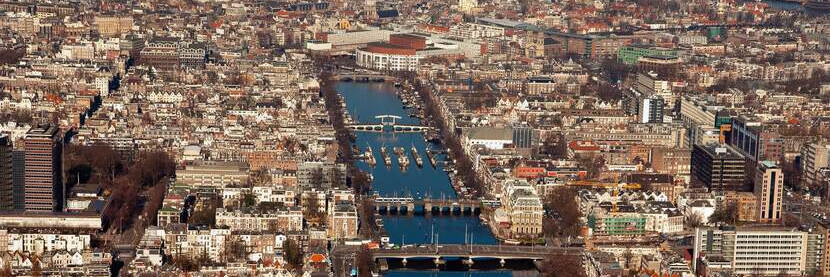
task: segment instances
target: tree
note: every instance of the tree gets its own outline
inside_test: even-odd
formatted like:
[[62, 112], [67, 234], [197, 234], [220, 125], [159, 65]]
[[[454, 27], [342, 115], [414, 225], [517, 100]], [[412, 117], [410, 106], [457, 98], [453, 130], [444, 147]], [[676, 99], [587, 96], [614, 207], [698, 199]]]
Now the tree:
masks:
[[586, 276], [581, 257], [578, 255], [571, 255], [556, 253], [544, 260], [541, 266], [541, 272], [543, 277], [582, 277]]
[[577, 192], [574, 188], [564, 187], [555, 187], [545, 200], [545, 208], [547, 211], [547, 220], [544, 220], [543, 230], [546, 236], [551, 237], [558, 237], [562, 236], [571, 237], [578, 236], [581, 231], [581, 223], [580, 219], [582, 215], [576, 202]]
[[372, 277], [372, 271], [374, 264], [371, 254], [368, 249], [364, 247], [360, 249], [357, 253], [356, 258], [356, 265], [358, 272], [358, 277]]
[[244, 260], [247, 253], [246, 245], [239, 239], [229, 241], [225, 246], [224, 251], [225, 260], [229, 261], [237, 261]]
[[714, 223], [735, 224], [737, 221], [737, 214], [738, 210], [736, 202], [726, 202], [728, 203], [718, 205], [718, 206], [714, 212], [709, 218], [709, 222]]
[[315, 222], [319, 222], [323, 216], [320, 210], [320, 206], [319, 201], [320, 201], [318, 192], [312, 191], [304, 198], [303, 209], [304, 217], [311, 221]]
[[602, 82], [604, 83], [599, 84], [596, 92], [599, 99], [605, 102], [609, 102], [614, 103], [622, 99], [622, 92], [619, 87], [618, 87], [609, 83]]
[[14, 275], [12, 271], [11, 266], [9, 261], [6, 261], [3, 266], [2, 271], [0, 271], [0, 276], [5, 277], [10, 277], [14, 276]]
[[36, 277], [42, 276], [42, 266], [39, 258], [35, 257], [31, 257], [32, 261], [31, 276]]
[[157, 214], [158, 210], [162, 207], [166, 192], [167, 188], [166, 184], [162, 183], [157, 183], [159, 184], [154, 185], [149, 192], [149, 199], [148, 203], [145, 207], [145, 216], [151, 222], [155, 224], [157, 219]]
[[549, 136], [544, 140], [540, 149], [540, 154], [543, 154], [552, 159], [560, 159], [567, 158], [567, 142], [563, 134], [559, 133], [559, 134]]
[[244, 207], [252, 207], [256, 205], [257, 200], [253, 193], [247, 192], [242, 194], [241, 202], [240, 204]]
[[696, 212], [694, 212], [686, 216], [686, 225], [690, 227], [691, 228], [696, 228], [700, 226], [702, 224], [703, 218], [701, 214]]
[[89, 162], [95, 170], [101, 177], [105, 177], [108, 183], [112, 182], [118, 173], [122, 172], [124, 168], [124, 164], [119, 153], [112, 149], [109, 145], [102, 143], [96, 143], [85, 152], [89, 154]]
[[605, 165], [605, 160], [603, 156], [599, 155], [595, 156], [590, 156], [580, 157], [576, 160], [581, 167], [586, 169], [587, 173], [589, 179], [597, 178], [600, 174]]
[[301, 269], [303, 265], [303, 260], [304, 256], [303, 251], [300, 245], [292, 239], [287, 239], [283, 244], [283, 257], [288, 264], [295, 269]]
[[198, 225], [215, 226], [216, 222], [216, 218], [215, 214], [216, 210], [219, 206], [220, 200], [213, 198], [200, 198], [199, 201], [202, 201], [201, 205], [197, 205], [198, 208], [195, 210], [188, 220], [188, 223], [194, 225]]
[[269, 185], [272, 181], [271, 175], [270, 174], [266, 168], [262, 168], [250, 172], [249, 183], [254, 186], [262, 186]]

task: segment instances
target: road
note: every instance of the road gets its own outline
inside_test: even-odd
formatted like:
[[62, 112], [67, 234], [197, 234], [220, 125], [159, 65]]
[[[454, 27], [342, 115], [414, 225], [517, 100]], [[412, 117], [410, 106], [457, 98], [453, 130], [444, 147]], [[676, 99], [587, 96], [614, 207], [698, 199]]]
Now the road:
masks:
[[366, 246], [335, 245], [330, 252], [330, 254], [333, 276], [336, 277], [346, 277], [350, 276], [350, 272], [352, 268], [355, 268], [355, 264], [356, 254], [361, 248]]

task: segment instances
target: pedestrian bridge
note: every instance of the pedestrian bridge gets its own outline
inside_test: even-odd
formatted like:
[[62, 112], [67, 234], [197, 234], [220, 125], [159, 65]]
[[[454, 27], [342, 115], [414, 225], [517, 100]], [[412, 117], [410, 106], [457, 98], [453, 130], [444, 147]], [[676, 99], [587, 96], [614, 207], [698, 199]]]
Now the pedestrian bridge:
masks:
[[380, 123], [372, 124], [351, 124], [346, 127], [354, 131], [375, 132], [385, 132], [385, 126], [390, 126], [390, 130], [393, 132], [421, 132], [426, 131], [430, 129], [430, 127], [418, 125], [400, 124], [396, 121], [402, 118], [400, 116], [390, 115], [379, 115], [374, 118], [379, 119]]

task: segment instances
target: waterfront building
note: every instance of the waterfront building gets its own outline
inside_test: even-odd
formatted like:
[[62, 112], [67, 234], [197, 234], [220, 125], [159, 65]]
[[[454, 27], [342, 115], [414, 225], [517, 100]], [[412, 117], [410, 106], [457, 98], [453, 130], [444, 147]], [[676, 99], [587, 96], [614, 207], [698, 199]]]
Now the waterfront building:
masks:
[[370, 42], [367, 46], [356, 50], [356, 61], [357, 65], [368, 68], [377, 70], [402, 71], [416, 71], [421, 57], [416, 53], [416, 49], [404, 47], [387, 43], [377, 42]]
[[534, 238], [538, 236], [542, 233], [542, 224], [544, 212], [541, 199], [534, 187], [525, 180], [518, 180], [513, 179], [507, 180], [503, 186], [502, 202], [502, 206], [510, 219], [510, 233], [512, 237], [518, 237], [522, 238], [527, 237]]

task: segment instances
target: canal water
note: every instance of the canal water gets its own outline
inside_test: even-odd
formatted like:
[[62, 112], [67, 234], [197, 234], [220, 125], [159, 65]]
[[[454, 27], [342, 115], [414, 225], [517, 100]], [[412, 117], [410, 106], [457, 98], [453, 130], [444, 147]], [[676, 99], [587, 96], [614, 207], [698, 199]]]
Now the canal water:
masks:
[[[377, 164], [373, 167], [362, 161], [355, 163], [358, 167], [372, 174], [374, 178], [372, 185], [374, 191], [384, 197], [399, 197], [456, 199], [456, 195], [450, 184], [448, 173], [439, 165], [434, 168], [430, 165], [425, 153], [427, 148], [437, 149], [436, 145], [426, 142], [422, 133], [392, 133], [387, 131], [383, 133], [365, 132], [356, 132], [356, 144], [363, 153], [369, 145], [373, 149]], [[461, 244], [466, 241], [478, 244], [493, 244], [498, 243], [487, 226], [482, 223], [477, 216], [439, 215], [432, 216], [414, 215], [385, 215], [381, 217], [391, 242], [397, 244], [427, 244], [432, 242]], [[405, 109], [396, 93], [396, 88], [390, 83], [374, 83], [338, 82], [336, 89], [344, 98], [348, 112], [355, 122], [365, 124], [379, 123], [378, 115], [393, 115], [402, 117], [395, 122], [403, 124], [420, 124], [419, 119], [409, 116], [409, 110]], [[392, 270], [384, 275], [396, 277], [425, 277], [429, 276], [452, 277], [472, 276], [479, 277], [503, 277], [528, 273], [503, 270], [462, 272], [442, 271]], [[401, 170], [392, 151], [393, 147], [404, 147], [411, 161], [406, 170]], [[417, 167], [409, 151], [413, 145], [425, 161], [423, 167]], [[385, 147], [392, 158], [392, 165], [388, 167], [384, 165], [380, 153], [380, 147]], [[438, 160], [445, 158], [439, 154]]]
[[805, 11], [804, 7], [799, 3], [783, 1], [777, 1], [765, 0], [764, 3], [768, 4], [770, 8], [781, 10], [797, 11], [801, 12]]

